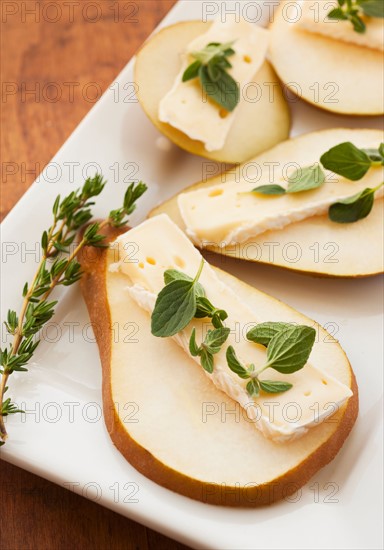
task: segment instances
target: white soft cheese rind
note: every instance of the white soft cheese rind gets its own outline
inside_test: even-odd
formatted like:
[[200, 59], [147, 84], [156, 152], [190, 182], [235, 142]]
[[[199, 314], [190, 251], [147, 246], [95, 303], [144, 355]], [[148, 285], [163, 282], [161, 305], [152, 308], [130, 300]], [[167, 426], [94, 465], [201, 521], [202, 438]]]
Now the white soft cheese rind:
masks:
[[[352, 394], [351, 390], [313, 364], [308, 364], [300, 371], [291, 375], [283, 375], [269, 369], [266, 378], [270, 379], [287, 380], [293, 384], [293, 389], [281, 394], [263, 394], [254, 400], [249, 397], [245, 387], [246, 383], [227, 367], [225, 353], [228, 345], [233, 345], [239, 357], [246, 363], [253, 362], [257, 368], [266, 363], [266, 352], [264, 347], [247, 341], [245, 335], [247, 328], [257, 323], [256, 314], [245, 305], [232, 290], [220, 280], [209, 265], [205, 263], [200, 279], [210, 300], [215, 304], [226, 309], [229, 315], [226, 324], [231, 330], [227, 343], [215, 357], [214, 373], [207, 375], [215, 386], [228, 395], [242, 406], [250, 418], [265, 437], [281, 442], [298, 438], [336, 411]], [[202, 257], [178, 227], [165, 215], [160, 215], [149, 220], [118, 238], [119, 262], [110, 267], [112, 271], [117, 269], [127, 275], [127, 291], [139, 306], [149, 313], [153, 311], [157, 295], [164, 285], [163, 274], [166, 269], [172, 268], [179, 269], [192, 276], [196, 273]], [[189, 339], [192, 329], [195, 328], [198, 342], [202, 340], [208, 329], [212, 328], [207, 320], [195, 319], [185, 329], [173, 337], [189, 356]], [[294, 420], [289, 416], [290, 402], [300, 409], [300, 417]], [[132, 257], [132, 244], [137, 251], [136, 258]], [[198, 364], [200, 358], [193, 358]]]
[[349, 43], [368, 48], [384, 51], [384, 20], [380, 18], [367, 17], [363, 15], [362, 18], [366, 25], [366, 29], [364, 33], [359, 33], [354, 30], [350, 21], [329, 19], [327, 16], [332, 9], [339, 7], [337, 0], [301, 0], [297, 2], [297, 13], [299, 14], [297, 24], [298, 28], [309, 32], [322, 35], [332, 39]]
[[190, 53], [204, 48], [208, 43], [215, 42], [225, 43], [235, 41], [233, 47], [236, 53], [229, 58], [232, 68], [228, 69], [228, 73], [240, 84], [240, 102], [246, 101], [246, 90], [244, 86], [249, 83], [263, 63], [267, 52], [269, 31], [251, 24], [242, 19], [238, 23], [234, 17], [228, 16], [224, 21], [218, 20], [214, 21], [207, 32], [194, 39], [188, 46], [186, 52], [182, 54], [182, 66], [171, 89], [161, 101], [159, 105], [159, 120], [169, 124], [178, 129], [192, 139], [202, 141], [207, 151], [219, 150], [224, 146], [226, 138], [232, 125], [238, 106], [231, 113], [223, 112], [222, 108], [214, 102], [206, 98], [198, 79], [182, 82], [183, 73], [190, 63], [194, 61]]
[[[222, 248], [244, 242], [268, 230], [281, 229], [290, 224], [317, 215], [325, 214], [332, 204], [352, 196], [368, 187], [373, 188], [383, 182], [384, 172], [382, 168], [376, 167], [369, 170], [366, 176], [358, 181], [354, 182], [328, 172], [326, 182], [319, 188], [305, 192], [273, 196], [250, 193], [253, 188], [268, 182], [258, 182], [257, 185], [243, 179], [238, 182], [211, 186], [180, 194], [178, 198], [178, 206], [185, 225], [187, 234], [199, 247], [213, 246]], [[384, 193], [384, 187], [375, 192], [375, 199], [381, 198]], [[284, 187], [288, 186], [286, 182], [282, 179], [274, 182]]]

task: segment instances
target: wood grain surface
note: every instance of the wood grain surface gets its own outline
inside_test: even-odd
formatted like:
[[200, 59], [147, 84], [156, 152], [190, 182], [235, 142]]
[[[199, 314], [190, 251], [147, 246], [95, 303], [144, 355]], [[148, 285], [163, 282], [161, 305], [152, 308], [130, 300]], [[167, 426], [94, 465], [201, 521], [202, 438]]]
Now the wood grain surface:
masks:
[[[142, 0], [137, 2], [102, 0], [68, 2], [64, 0], [18, 1], [1, 1], [1, 211], [1, 219], [5, 216], [93, 105], [100, 94], [106, 90], [119, 72], [175, 2], [175, 0]], [[148, 550], [181, 550], [185, 547], [142, 526], [62, 488], [2, 461], [0, 468], [1, 511], [0, 516], [1, 539], [0, 546], [1, 550], [75, 550], [79, 549]]]

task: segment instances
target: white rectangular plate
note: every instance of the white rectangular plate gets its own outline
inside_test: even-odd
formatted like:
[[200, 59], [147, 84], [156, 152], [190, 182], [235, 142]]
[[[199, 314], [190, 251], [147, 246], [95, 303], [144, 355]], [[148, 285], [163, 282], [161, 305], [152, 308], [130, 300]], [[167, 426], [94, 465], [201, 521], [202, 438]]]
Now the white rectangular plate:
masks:
[[[42, 335], [43, 340], [28, 373], [12, 375], [10, 395], [28, 412], [8, 419], [9, 440], [1, 452], [2, 458], [98, 502], [103, 505], [195, 548], [246, 549], [256, 548], [271, 549], [381, 549], [382, 489], [382, 366], [380, 362], [383, 325], [380, 278], [353, 280], [317, 279], [265, 266], [227, 260], [225, 269], [305, 313], [327, 327], [341, 342], [353, 366], [359, 383], [361, 410], [356, 426], [337, 458], [319, 473], [294, 497], [271, 506], [257, 509], [229, 509], [202, 504], [170, 492], [145, 478], [128, 464], [111, 443], [101, 415], [101, 372], [98, 352], [79, 288], [69, 288], [60, 302], [54, 321]], [[187, 154], [172, 145], [167, 153], [157, 146], [159, 135], [133, 98], [133, 64], [131, 60], [111, 88], [91, 111], [2, 224], [2, 320], [9, 307], [19, 309], [21, 288], [34, 271], [38, 260], [36, 249], [42, 231], [50, 224], [50, 209], [55, 197], [81, 185], [85, 175], [93, 175], [98, 166], [109, 183], [96, 208], [96, 214], [102, 216], [119, 203], [127, 183], [136, 177], [146, 181], [150, 188], [132, 219], [133, 225], [144, 219], [150, 208], [201, 177], [203, 159]], [[342, 126], [380, 128], [379, 119], [337, 117], [300, 102], [293, 104], [293, 135], [318, 129]], [[194, 1], [180, 1], [161, 24], [169, 24], [182, 20], [202, 18], [202, 3]], [[217, 2], [218, 8], [231, 7], [231, 2]], [[2, 343], [8, 338], [3, 330]], [[267, 1], [259, 2], [265, 9]]]

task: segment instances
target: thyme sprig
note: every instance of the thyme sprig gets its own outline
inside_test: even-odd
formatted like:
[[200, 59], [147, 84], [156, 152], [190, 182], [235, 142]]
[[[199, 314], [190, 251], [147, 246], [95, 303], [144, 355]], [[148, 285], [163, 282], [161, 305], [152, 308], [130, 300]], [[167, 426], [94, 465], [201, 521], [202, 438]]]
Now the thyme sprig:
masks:
[[80, 241], [75, 243], [78, 230], [93, 218], [91, 207], [95, 204], [92, 199], [101, 193], [106, 184], [101, 175], [97, 174], [92, 178], [88, 178], [82, 187], [72, 192], [62, 200], [59, 194], [54, 202], [52, 210], [53, 218], [52, 225], [42, 233], [41, 242], [42, 257], [31, 283], [25, 283], [22, 293], [23, 300], [20, 314], [13, 310], [8, 310], [5, 326], [7, 331], [13, 338], [12, 343], [0, 349], [1, 380], [0, 385], [0, 445], [4, 444], [7, 437], [7, 432], [4, 421], [4, 416], [22, 412], [10, 398], [4, 399], [8, 389], [7, 382], [13, 372], [23, 372], [29, 370], [25, 367], [29, 362], [41, 340], [36, 336], [42, 328], [54, 315], [58, 300], [49, 300], [52, 291], [58, 286], [69, 286], [77, 282], [82, 276], [81, 267], [76, 258], [83, 246], [106, 247], [104, 235], [100, 233], [105, 226], [120, 227], [128, 223], [128, 217], [136, 207], [136, 202], [147, 189], [145, 183], [131, 184], [125, 194], [122, 207], [116, 210], [112, 210], [104, 221], [90, 224], [85, 230]]

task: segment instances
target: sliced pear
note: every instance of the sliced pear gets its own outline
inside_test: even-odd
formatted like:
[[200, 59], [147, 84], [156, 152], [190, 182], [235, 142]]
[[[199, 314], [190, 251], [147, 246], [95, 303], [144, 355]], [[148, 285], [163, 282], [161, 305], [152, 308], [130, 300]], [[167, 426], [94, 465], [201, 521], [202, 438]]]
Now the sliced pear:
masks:
[[294, 2], [283, 0], [275, 14], [274, 20], [271, 26], [270, 59], [278, 75], [288, 88], [308, 102], [329, 111], [353, 115], [378, 115], [384, 113], [384, 85], [383, 52], [334, 39], [301, 29], [294, 22], [296, 12], [289, 14], [289, 10], [295, 9]]
[[[382, 273], [384, 260], [383, 199], [377, 199], [368, 217], [353, 224], [340, 224], [330, 221], [327, 216], [316, 216], [289, 225], [279, 230], [266, 231], [244, 243], [229, 248], [209, 248], [215, 252], [240, 259], [274, 265], [297, 271], [326, 276], [341, 277], [364, 277]], [[330, 148], [345, 141], [350, 141], [359, 147], [377, 147], [383, 139], [382, 131], [376, 130], [331, 129], [300, 136], [282, 143], [245, 164], [224, 174], [193, 185], [190, 189], [238, 181], [240, 177], [247, 177], [255, 166], [260, 168], [257, 182], [250, 180], [250, 189], [265, 182], [269, 183], [270, 169], [273, 163], [279, 163], [275, 170], [276, 177], [291, 163], [307, 166], [317, 162], [322, 154]], [[151, 211], [150, 217], [165, 212], [184, 230], [185, 226], [180, 214], [176, 196]]]
[[[150, 331], [150, 318], [124, 291], [128, 279], [120, 273], [108, 271], [108, 266], [117, 259], [113, 250], [85, 249], [80, 258], [84, 274], [81, 284], [97, 339], [103, 369], [103, 403], [105, 422], [113, 442], [126, 459], [138, 470], [153, 481], [176, 492], [207, 503], [236, 506], [254, 506], [271, 503], [292, 494], [322, 467], [335, 457], [352, 428], [358, 412], [358, 392], [354, 374], [344, 353], [339, 344], [328, 345], [326, 331], [320, 328], [320, 336], [312, 351], [325, 370], [352, 389], [354, 395], [331, 417], [299, 439], [285, 444], [276, 443], [263, 437], [234, 401], [217, 389], [196, 363], [170, 338], [154, 338]], [[217, 270], [219, 277], [253, 308], [261, 320], [281, 320], [313, 325], [311, 320], [277, 300], [247, 285], [223, 271]], [[117, 237], [118, 231], [109, 232], [110, 241]]]
[[[265, 62], [252, 80], [259, 87], [261, 98], [256, 102], [243, 102], [236, 107], [236, 116], [224, 146], [221, 150], [208, 152], [202, 142], [191, 139], [183, 133], [170, 125], [159, 121], [158, 114], [159, 103], [172, 87], [181, 65], [180, 54], [195, 37], [205, 32], [210, 23], [204, 23], [200, 21], [187, 21], [172, 25], [161, 30], [147, 41], [137, 55], [134, 74], [138, 89], [137, 95], [143, 109], [149, 118], [160, 131], [178, 146], [194, 154], [218, 161], [230, 163], [242, 162], [282, 141], [288, 137], [290, 126], [290, 113], [276, 76], [269, 63]], [[270, 94], [274, 89], [273, 99]]]

